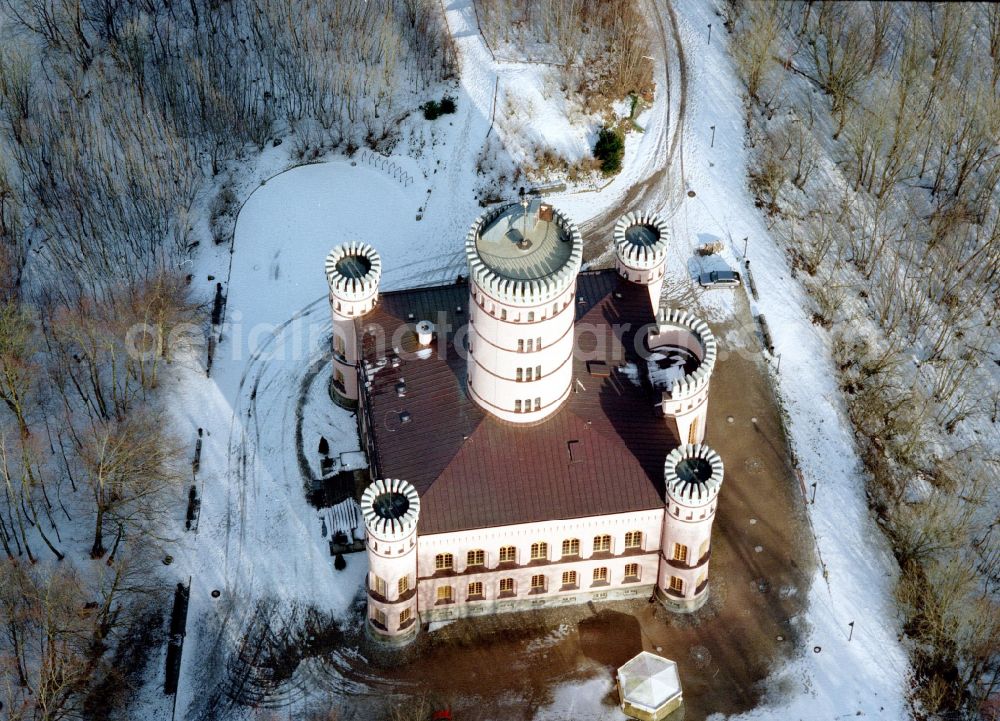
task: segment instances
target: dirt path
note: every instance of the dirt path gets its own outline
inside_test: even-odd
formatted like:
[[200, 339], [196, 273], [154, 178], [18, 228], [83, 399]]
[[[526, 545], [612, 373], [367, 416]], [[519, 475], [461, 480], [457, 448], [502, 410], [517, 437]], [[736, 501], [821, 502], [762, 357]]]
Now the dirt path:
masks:
[[[620, 201], [580, 226], [585, 243], [584, 252], [585, 260], [599, 259], [607, 251], [612, 235], [614, 224], [621, 215], [633, 209], [654, 209], [671, 216], [684, 197], [683, 140], [687, 107], [688, 83], [687, 63], [675, 13], [670, 0], [649, 0], [646, 4], [651, 22], [653, 52], [657, 62], [664, 65], [667, 83], [663, 91], [667, 94], [666, 111], [669, 115], [672, 108], [672, 93], [677, 92], [677, 116], [674, 120], [672, 132], [663, 134], [659, 139], [654, 156], [663, 156], [663, 163], [640, 181], [633, 185]], [[669, 127], [669, 121], [663, 127]]]

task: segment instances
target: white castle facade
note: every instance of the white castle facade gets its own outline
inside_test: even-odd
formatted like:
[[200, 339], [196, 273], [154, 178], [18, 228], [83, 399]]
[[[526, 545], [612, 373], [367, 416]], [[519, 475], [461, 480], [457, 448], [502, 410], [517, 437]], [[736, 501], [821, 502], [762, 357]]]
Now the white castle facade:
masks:
[[616, 269], [581, 272], [582, 239], [569, 217], [537, 199], [490, 209], [473, 223], [465, 242], [469, 273], [456, 284], [380, 294], [381, 262], [375, 249], [361, 242], [335, 247], [325, 263], [333, 318], [334, 393], [338, 402], [356, 409], [374, 480], [361, 499], [367, 533], [368, 630], [375, 638], [393, 644], [407, 643], [431, 621], [574, 603], [654, 595], [673, 612], [693, 612], [706, 602], [712, 526], [724, 473], [721, 458], [704, 443], [710, 383], [717, 356], [716, 338], [704, 322], [681, 310], [658, 307], [669, 243], [665, 224], [654, 214], [626, 214], [615, 227]]

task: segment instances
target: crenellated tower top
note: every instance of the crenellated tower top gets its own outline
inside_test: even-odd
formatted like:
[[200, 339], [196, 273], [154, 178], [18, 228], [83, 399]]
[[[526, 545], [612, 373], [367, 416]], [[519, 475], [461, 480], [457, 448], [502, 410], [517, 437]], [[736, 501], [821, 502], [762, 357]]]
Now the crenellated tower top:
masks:
[[654, 386], [667, 393], [674, 399], [693, 395], [699, 392], [709, 383], [717, 358], [718, 347], [715, 337], [708, 325], [701, 319], [688, 312], [675, 309], [661, 308], [657, 314], [657, 325], [648, 337], [648, 347], [653, 354], [668, 348], [686, 356], [686, 361], [679, 370], [672, 368], [670, 373], [657, 374], [651, 360], [651, 380]]
[[416, 530], [419, 517], [420, 501], [417, 491], [409, 482], [397, 479], [374, 480], [362, 493], [361, 508], [369, 534], [381, 541], [400, 541], [413, 534]]
[[613, 234], [617, 259], [626, 267], [637, 270], [652, 270], [662, 265], [666, 258], [668, 243], [667, 224], [657, 213], [629, 212], [622, 216], [615, 225]]
[[377, 299], [382, 269], [380, 256], [372, 246], [360, 241], [352, 241], [337, 246], [331, 250], [326, 259], [325, 269], [335, 312], [348, 317], [364, 314], [373, 308]]
[[519, 203], [515, 202], [495, 207], [483, 213], [472, 225], [467, 235], [465, 245], [470, 275], [474, 282], [495, 300], [515, 306], [528, 306], [544, 304], [558, 297], [574, 283], [582, 262], [583, 243], [578, 228], [564, 213], [537, 198]]
[[723, 481], [724, 468], [722, 460], [714, 450], [703, 444], [686, 444], [672, 450], [667, 456], [664, 467], [666, 491], [669, 499], [686, 507], [706, 505], [717, 497]]

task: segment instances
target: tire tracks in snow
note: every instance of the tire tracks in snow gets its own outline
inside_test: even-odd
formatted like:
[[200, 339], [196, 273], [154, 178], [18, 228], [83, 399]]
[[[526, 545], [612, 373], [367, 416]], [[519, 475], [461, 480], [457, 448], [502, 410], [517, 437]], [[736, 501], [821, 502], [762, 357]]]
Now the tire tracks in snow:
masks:
[[688, 67], [676, 14], [670, 0], [647, 0], [646, 8], [651, 27], [655, 34], [657, 47], [662, 49], [662, 55], [656, 59], [664, 65], [666, 81], [664, 91], [666, 95], [665, 112], [669, 115], [672, 109], [672, 95], [674, 91], [669, 54], [671, 46], [676, 61], [677, 83], [677, 114], [672, 130], [668, 134], [669, 120], [664, 125], [652, 156], [659, 159], [647, 172], [644, 178], [632, 186], [619, 201], [580, 226], [585, 240], [585, 256], [591, 260], [592, 266], [600, 266], [610, 258], [608, 251], [616, 221], [622, 214], [637, 209], [658, 210], [670, 217], [681, 204], [686, 186], [683, 163], [683, 140], [687, 110], [688, 86]]

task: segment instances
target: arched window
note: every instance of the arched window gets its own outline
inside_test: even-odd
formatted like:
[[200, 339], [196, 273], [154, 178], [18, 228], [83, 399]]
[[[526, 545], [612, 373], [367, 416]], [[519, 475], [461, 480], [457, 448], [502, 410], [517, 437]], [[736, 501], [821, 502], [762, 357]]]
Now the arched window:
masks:
[[485, 565], [485, 552], [481, 549], [467, 551], [467, 566], [478, 566]]
[[562, 543], [561, 556], [577, 556], [580, 552], [580, 540], [575, 538], [573, 539], [565, 539]]
[[548, 556], [548, 552], [547, 543], [543, 542], [536, 542], [531, 545], [530, 556], [532, 560], [545, 560]]
[[435, 560], [435, 571], [448, 570], [452, 570], [454, 566], [454, 558], [452, 554], [448, 553], [445, 553], [436, 555]]
[[501, 563], [508, 562], [516, 562], [516, 546], [502, 546], [499, 551], [499, 560]]
[[642, 544], [642, 531], [630, 531], [625, 534], [625, 548], [630, 549], [641, 548]]
[[610, 552], [611, 548], [611, 536], [607, 534], [595, 536], [593, 544], [593, 552]]
[[565, 571], [562, 575], [562, 586], [567, 587], [575, 587], [577, 584], [577, 571]]

